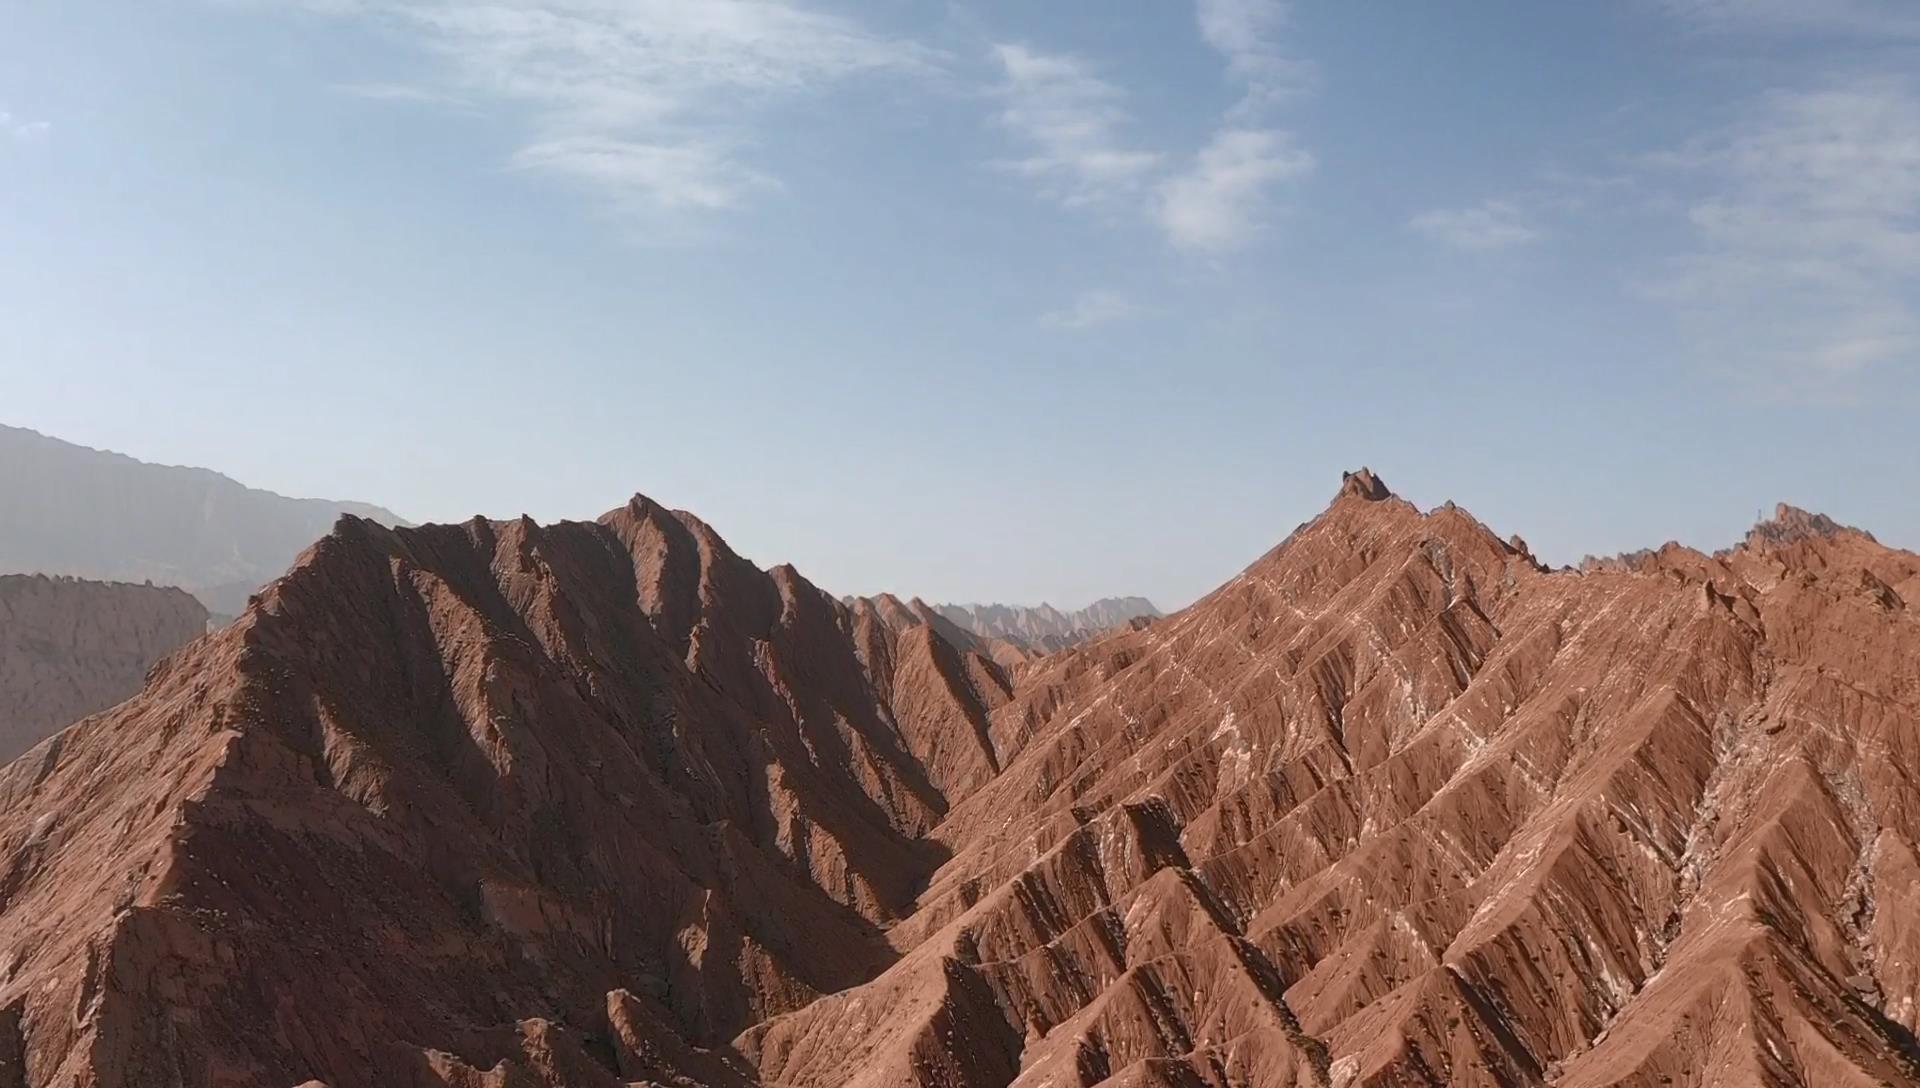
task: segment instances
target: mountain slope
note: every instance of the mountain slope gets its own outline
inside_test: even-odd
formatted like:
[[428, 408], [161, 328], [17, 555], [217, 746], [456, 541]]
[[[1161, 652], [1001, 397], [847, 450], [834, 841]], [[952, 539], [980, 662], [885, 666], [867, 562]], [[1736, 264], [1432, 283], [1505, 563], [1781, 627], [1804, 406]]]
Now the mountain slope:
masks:
[[741, 1041], [769, 1084], [910, 1084], [930, 1067], [966, 1084], [1918, 1084], [1913, 863], [1919, 798], [1910, 770], [1920, 752], [1920, 630], [1903, 602], [1920, 589], [1920, 559], [1847, 532], [1781, 539], [1772, 525], [1719, 558], [1669, 548], [1647, 573], [1551, 573], [1452, 506], [1422, 515], [1364, 472], [1348, 479], [1333, 507], [1225, 587], [1169, 620], [1052, 657], [993, 718], [1007, 770], [952, 813], [934, 834], [953, 854], [893, 939], [914, 948], [876, 981], [758, 1027]]
[[705, 525], [639, 499], [595, 523], [538, 527], [527, 521], [391, 530], [349, 516], [236, 622], [165, 662], [142, 697], [53, 738], [0, 773], [0, 871], [0, 1017], [33, 1085], [388, 1083], [411, 1076], [454, 1085], [502, 1060], [583, 1062], [600, 1084], [612, 1062], [661, 1076], [692, 1070], [710, 1084], [736, 1078], [723, 1044], [742, 1027], [873, 975], [894, 957], [878, 927], [903, 912], [939, 852], [922, 838], [954, 799], [992, 774], [983, 714], [1007, 694], [993, 664], [854, 614], [784, 567], [763, 573], [737, 557]]
[[179, 586], [195, 594], [212, 612], [237, 615], [252, 592], [284, 572], [294, 557], [346, 512], [390, 525], [404, 523], [390, 511], [358, 503], [289, 498], [247, 487], [210, 470], [152, 465], [118, 454], [85, 448], [28, 430], [0, 425], [0, 550], [0, 572], [40, 573]]
[[0, 763], [4, 763], [60, 728], [139, 693], [148, 670], [157, 660], [205, 632], [208, 612], [189, 595], [177, 589], [22, 575], [0, 575]]
[[1551, 572], [1452, 505], [1422, 513], [1365, 472], [1350, 475], [1328, 510], [1190, 609], [1050, 655], [1010, 675], [928, 609], [828, 599], [788, 568], [756, 571], [696, 520], [639, 500], [589, 526], [487, 523], [393, 531], [348, 518], [235, 625], [171, 658], [139, 698], [50, 740], [0, 777], [0, 1071], [19, 1054], [28, 1084], [610, 1085], [634, 1081], [779, 1086], [1767, 1085], [1920, 1084], [1920, 786], [1919, 557], [1788, 510], [1717, 556], [1669, 546], [1620, 569]]

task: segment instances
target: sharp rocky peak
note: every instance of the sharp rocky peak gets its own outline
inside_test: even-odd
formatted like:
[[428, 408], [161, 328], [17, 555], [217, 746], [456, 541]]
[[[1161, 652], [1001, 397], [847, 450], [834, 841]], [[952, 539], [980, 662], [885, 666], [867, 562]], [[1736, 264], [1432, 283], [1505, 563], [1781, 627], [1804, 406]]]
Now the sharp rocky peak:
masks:
[[1811, 540], [1830, 539], [1851, 535], [1873, 542], [1872, 535], [1863, 530], [1842, 524], [1823, 514], [1808, 511], [1786, 503], [1778, 503], [1772, 518], [1758, 522], [1747, 534], [1747, 543], [1751, 546], [1783, 546]]
[[1354, 497], [1369, 501], [1382, 501], [1394, 496], [1382, 479], [1365, 466], [1355, 471], [1343, 472], [1341, 485], [1337, 497]]

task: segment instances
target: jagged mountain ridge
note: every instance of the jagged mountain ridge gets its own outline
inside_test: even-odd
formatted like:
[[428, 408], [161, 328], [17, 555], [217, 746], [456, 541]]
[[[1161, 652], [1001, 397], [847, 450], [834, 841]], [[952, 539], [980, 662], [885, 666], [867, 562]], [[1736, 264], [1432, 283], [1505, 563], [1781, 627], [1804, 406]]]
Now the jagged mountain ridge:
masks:
[[992, 776], [983, 714], [1008, 694], [999, 667], [920, 630], [898, 631], [830, 599], [788, 568], [754, 569], [700, 522], [639, 499], [595, 523], [484, 522], [394, 530], [348, 516], [235, 622], [163, 662], [143, 697], [53, 737], [0, 774], [0, 947], [14, 950], [0, 982], [0, 1029], [10, 1023], [31, 1084], [276, 1083], [388, 1084], [410, 1075], [452, 1083], [521, 1050], [517, 1019], [592, 1025], [597, 1046], [670, 1047], [652, 1062], [725, 1079], [728, 1059], [701, 1050], [768, 1016], [870, 976], [892, 958], [879, 927], [902, 913], [939, 855], [923, 838], [956, 794]]
[[179, 589], [32, 575], [0, 575], [0, 764], [82, 717], [112, 706], [140, 692], [148, 670], [159, 659], [205, 632], [209, 614], [200, 603]]
[[36, 1084], [610, 1085], [635, 1081], [795, 1087], [837, 1085], [1917, 1084], [1920, 796], [1920, 635], [1906, 604], [1920, 588], [1920, 558], [1845, 532], [1763, 532], [1719, 556], [1669, 547], [1641, 570], [1553, 573], [1452, 505], [1421, 513], [1364, 472], [1350, 477], [1329, 509], [1210, 596], [1172, 617], [1047, 656], [1012, 675], [915, 610], [833, 602], [787, 568], [754, 571], [697, 521], [638, 501], [590, 526], [483, 522], [391, 532], [348, 519], [234, 626], [175, 655], [136, 701], [61, 734], [0, 777], [0, 1039]]
[[362, 503], [290, 498], [246, 486], [211, 470], [148, 464], [123, 455], [83, 447], [21, 428], [0, 427], [0, 572], [42, 573], [111, 581], [146, 582], [184, 587], [215, 613], [231, 616], [244, 609], [248, 595], [284, 572], [293, 559], [344, 512], [390, 525], [406, 523], [389, 510]]
[[[1852, 536], [1872, 545], [1877, 542], [1871, 534], [1859, 528], [1839, 523], [1826, 515], [1813, 513], [1787, 503], [1778, 503], [1772, 517], [1758, 522], [1749, 530], [1745, 542], [1750, 547], [1781, 546], [1809, 540], [1833, 540]], [[1645, 548], [1610, 556], [1587, 555], [1580, 561], [1579, 568], [1585, 572], [1605, 571], [1644, 571], [1658, 569], [1664, 556], [1669, 559], [1689, 554], [1693, 550], [1671, 541], [1659, 548]], [[1728, 548], [1715, 553], [1715, 558], [1726, 558], [1734, 553], [1736, 549]]]
[[[895, 941], [917, 947], [881, 979], [757, 1029], [746, 1041], [769, 1084], [906, 1084], [943, 1060], [969, 1084], [1916, 1084], [1913, 902], [1916, 728], [1912, 622], [1903, 601], [1920, 588], [1920, 558], [1846, 535], [1740, 548], [1718, 559], [1680, 550], [1649, 575], [1551, 573], [1450, 505], [1423, 516], [1364, 473], [1348, 480], [1332, 508], [1221, 590], [1165, 622], [1058, 656], [994, 717], [1009, 769], [935, 832], [955, 852]], [[967, 1046], [926, 1050], [944, 1026], [890, 1011], [930, 987], [968, 1017]], [[1850, 711], [1862, 734], [1837, 733], [1827, 721]]]
[[1138, 619], [1158, 619], [1162, 614], [1146, 597], [1105, 597], [1079, 610], [1063, 611], [1044, 603], [1038, 606], [1013, 606], [1001, 604], [938, 604], [930, 607], [953, 623], [980, 637], [1004, 640], [1043, 654], [1073, 645]]

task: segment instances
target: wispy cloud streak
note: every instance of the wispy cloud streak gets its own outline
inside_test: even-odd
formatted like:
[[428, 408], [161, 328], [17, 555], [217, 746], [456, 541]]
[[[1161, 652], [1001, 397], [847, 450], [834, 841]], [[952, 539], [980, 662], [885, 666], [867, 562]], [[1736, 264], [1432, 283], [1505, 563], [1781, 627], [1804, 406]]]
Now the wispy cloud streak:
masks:
[[1069, 205], [1108, 201], [1137, 188], [1143, 176], [1155, 169], [1161, 160], [1157, 153], [1130, 148], [1118, 136], [1130, 119], [1123, 105], [1124, 95], [1118, 87], [1095, 74], [1087, 63], [1070, 55], [1048, 53], [1015, 43], [994, 46], [991, 54], [1003, 77], [997, 91], [1003, 104], [998, 122], [1034, 149], [1032, 155], [996, 164], [1040, 182], [1044, 193]]
[[1291, 133], [1262, 123], [1263, 113], [1300, 93], [1311, 79], [1311, 66], [1286, 56], [1279, 43], [1289, 12], [1282, 0], [1198, 0], [1194, 13], [1199, 37], [1223, 57], [1228, 79], [1242, 89], [1242, 96], [1192, 157], [1172, 164], [1167, 154], [1130, 143], [1124, 135], [1133, 122], [1123, 89], [1079, 58], [1015, 44], [996, 45], [990, 55], [1001, 72], [999, 124], [1034, 148], [1032, 155], [995, 164], [1036, 180], [1043, 194], [1070, 206], [1127, 204], [1145, 215], [1175, 249], [1216, 255], [1244, 246], [1260, 236], [1273, 218], [1277, 188], [1313, 172], [1316, 159]]
[[5, 110], [0, 110], [0, 134], [19, 142], [34, 142], [45, 138], [51, 131], [51, 123], [44, 120], [28, 120], [20, 118]]
[[1294, 144], [1287, 133], [1275, 130], [1225, 128], [1217, 133], [1186, 170], [1162, 183], [1156, 215], [1169, 240], [1178, 248], [1219, 253], [1240, 247], [1252, 241], [1266, 226], [1270, 192], [1276, 184], [1305, 176], [1315, 168], [1315, 156]]
[[1226, 59], [1228, 76], [1243, 85], [1246, 93], [1234, 112], [1242, 121], [1310, 90], [1316, 78], [1316, 69], [1311, 63], [1288, 55], [1281, 46], [1281, 36], [1290, 18], [1290, 6], [1281, 0], [1196, 0], [1196, 17], [1202, 38]]
[[1771, 93], [1742, 120], [1657, 160], [1657, 165], [1700, 187], [1685, 211], [1696, 244], [1647, 289], [1671, 306], [1717, 358], [1785, 386], [1828, 384], [1879, 366], [1920, 364], [1920, 96], [1909, 79], [1861, 78], [1814, 89]]
[[1652, 0], [1660, 8], [1700, 30], [1713, 32], [1790, 33], [1829, 37], [1837, 36], [1920, 39], [1920, 9], [1908, 0]]
[[1300, 94], [1311, 81], [1312, 67], [1285, 55], [1278, 42], [1291, 12], [1284, 0], [1197, 0], [1195, 12], [1201, 37], [1225, 58], [1228, 76], [1244, 88], [1244, 95], [1186, 169], [1160, 184], [1155, 214], [1170, 243], [1180, 249], [1218, 254], [1247, 245], [1262, 233], [1272, 217], [1277, 187], [1312, 173], [1317, 160], [1290, 132], [1261, 124], [1261, 118], [1276, 106]]
[[875, 33], [850, 19], [809, 9], [794, 0], [492, 0], [307, 0], [301, 6], [326, 15], [363, 20], [411, 43], [440, 63], [431, 77], [394, 84], [372, 83], [341, 88], [367, 97], [427, 104], [486, 103], [518, 112], [527, 127], [526, 143], [513, 157], [514, 166], [565, 177], [627, 210], [658, 215], [733, 208], [774, 183], [747, 158], [760, 112], [797, 96], [817, 94], [856, 77], [928, 73], [939, 59], [921, 45]]
[[1539, 240], [1541, 232], [1526, 212], [1509, 200], [1491, 199], [1470, 207], [1449, 209], [1434, 209], [1418, 213], [1408, 223], [1414, 231], [1433, 241], [1462, 250], [1487, 251], [1524, 245]]
[[1041, 316], [1041, 324], [1051, 328], [1079, 331], [1130, 320], [1141, 315], [1142, 309], [1125, 295], [1117, 291], [1102, 289], [1082, 291], [1069, 306]]

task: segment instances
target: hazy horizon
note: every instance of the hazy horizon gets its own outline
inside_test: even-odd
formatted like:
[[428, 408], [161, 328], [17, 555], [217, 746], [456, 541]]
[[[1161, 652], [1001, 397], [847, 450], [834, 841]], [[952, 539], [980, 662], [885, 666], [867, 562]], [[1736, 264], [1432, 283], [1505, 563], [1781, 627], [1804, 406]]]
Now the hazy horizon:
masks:
[[492, 0], [89, 0], [10, 11], [0, 61], [0, 421], [157, 463], [206, 467], [278, 494], [374, 502], [417, 522], [495, 516], [591, 518], [638, 492], [702, 516], [756, 563], [791, 562], [831, 592], [1075, 607], [1105, 596], [1142, 595], [1171, 610], [1216, 586], [1323, 508], [1345, 470], [1367, 465], [1423, 509], [1451, 499], [1555, 564], [1664, 543], [1725, 547], [1781, 500], [1920, 546], [1920, 438], [1920, 9], [1890, 0], [1638, 0], [1616, 5], [1344, 5], [1241, 0], [1041, 7], [998, 0], [901, 6], [864, 0]]
[[[903, 599], [919, 598], [934, 604], [966, 606], [993, 605], [1036, 607], [1049, 606], [1067, 612], [1079, 611], [1104, 600], [1132, 597], [1146, 598], [1162, 612], [1178, 611], [1228, 580], [1284, 538], [1285, 533], [1274, 537], [1190, 596], [1177, 599], [1163, 599], [1153, 593], [1120, 587], [1080, 599], [942, 596], [910, 586], [885, 586], [856, 590], [843, 588], [815, 576], [809, 564], [789, 556], [756, 553], [741, 545], [723, 524], [706, 517], [697, 506], [680, 503], [646, 492], [634, 492], [670, 508], [687, 510], [707, 522], [737, 551], [763, 568], [790, 562], [820, 588], [835, 595], [875, 596], [887, 592]], [[304, 501], [323, 501], [379, 507], [409, 522], [461, 522], [479, 514], [495, 521], [516, 518], [527, 511], [477, 510], [455, 517], [420, 519], [376, 499], [346, 496], [285, 494], [232, 475], [215, 466], [160, 464], [121, 450], [99, 450], [165, 468], [216, 472], [241, 485]], [[1707, 553], [1736, 544], [1754, 522], [1772, 515], [1774, 504], [1769, 503], [1737, 530], [1721, 540], [1679, 540], [1673, 536], [1603, 552], [1587, 551], [1564, 557], [1543, 554], [1524, 531], [1490, 523], [1488, 527], [1506, 537], [1516, 533], [1526, 539], [1538, 558], [1552, 566], [1575, 565], [1588, 555], [1606, 557], [1643, 548], [1655, 548], [1674, 540]], [[564, 520], [589, 521], [629, 501], [630, 494], [593, 511], [538, 518], [543, 523]], [[1913, 542], [1889, 539], [1869, 525], [1852, 523], [1828, 511], [1785, 500], [1779, 501], [1835, 516], [1837, 520], [1874, 533], [1884, 544], [1910, 548]], [[1394, 487], [1391, 475], [1375, 468], [1376, 473], [1397, 494], [1425, 511], [1435, 508], [1452, 499], [1423, 501]], [[1310, 511], [1302, 511], [1294, 524], [1303, 523], [1318, 515], [1337, 492], [1340, 480], [1338, 473], [1329, 482], [1323, 503]], [[1061, 558], [1063, 568], [1077, 561], [1072, 553]], [[1, 418], [0, 426], [19, 426]], [[63, 441], [59, 435], [38, 434]], [[1471, 514], [1473, 508], [1462, 503]], [[1373, 466], [1355, 465], [1354, 469]], [[1284, 532], [1292, 532], [1292, 524]]]

